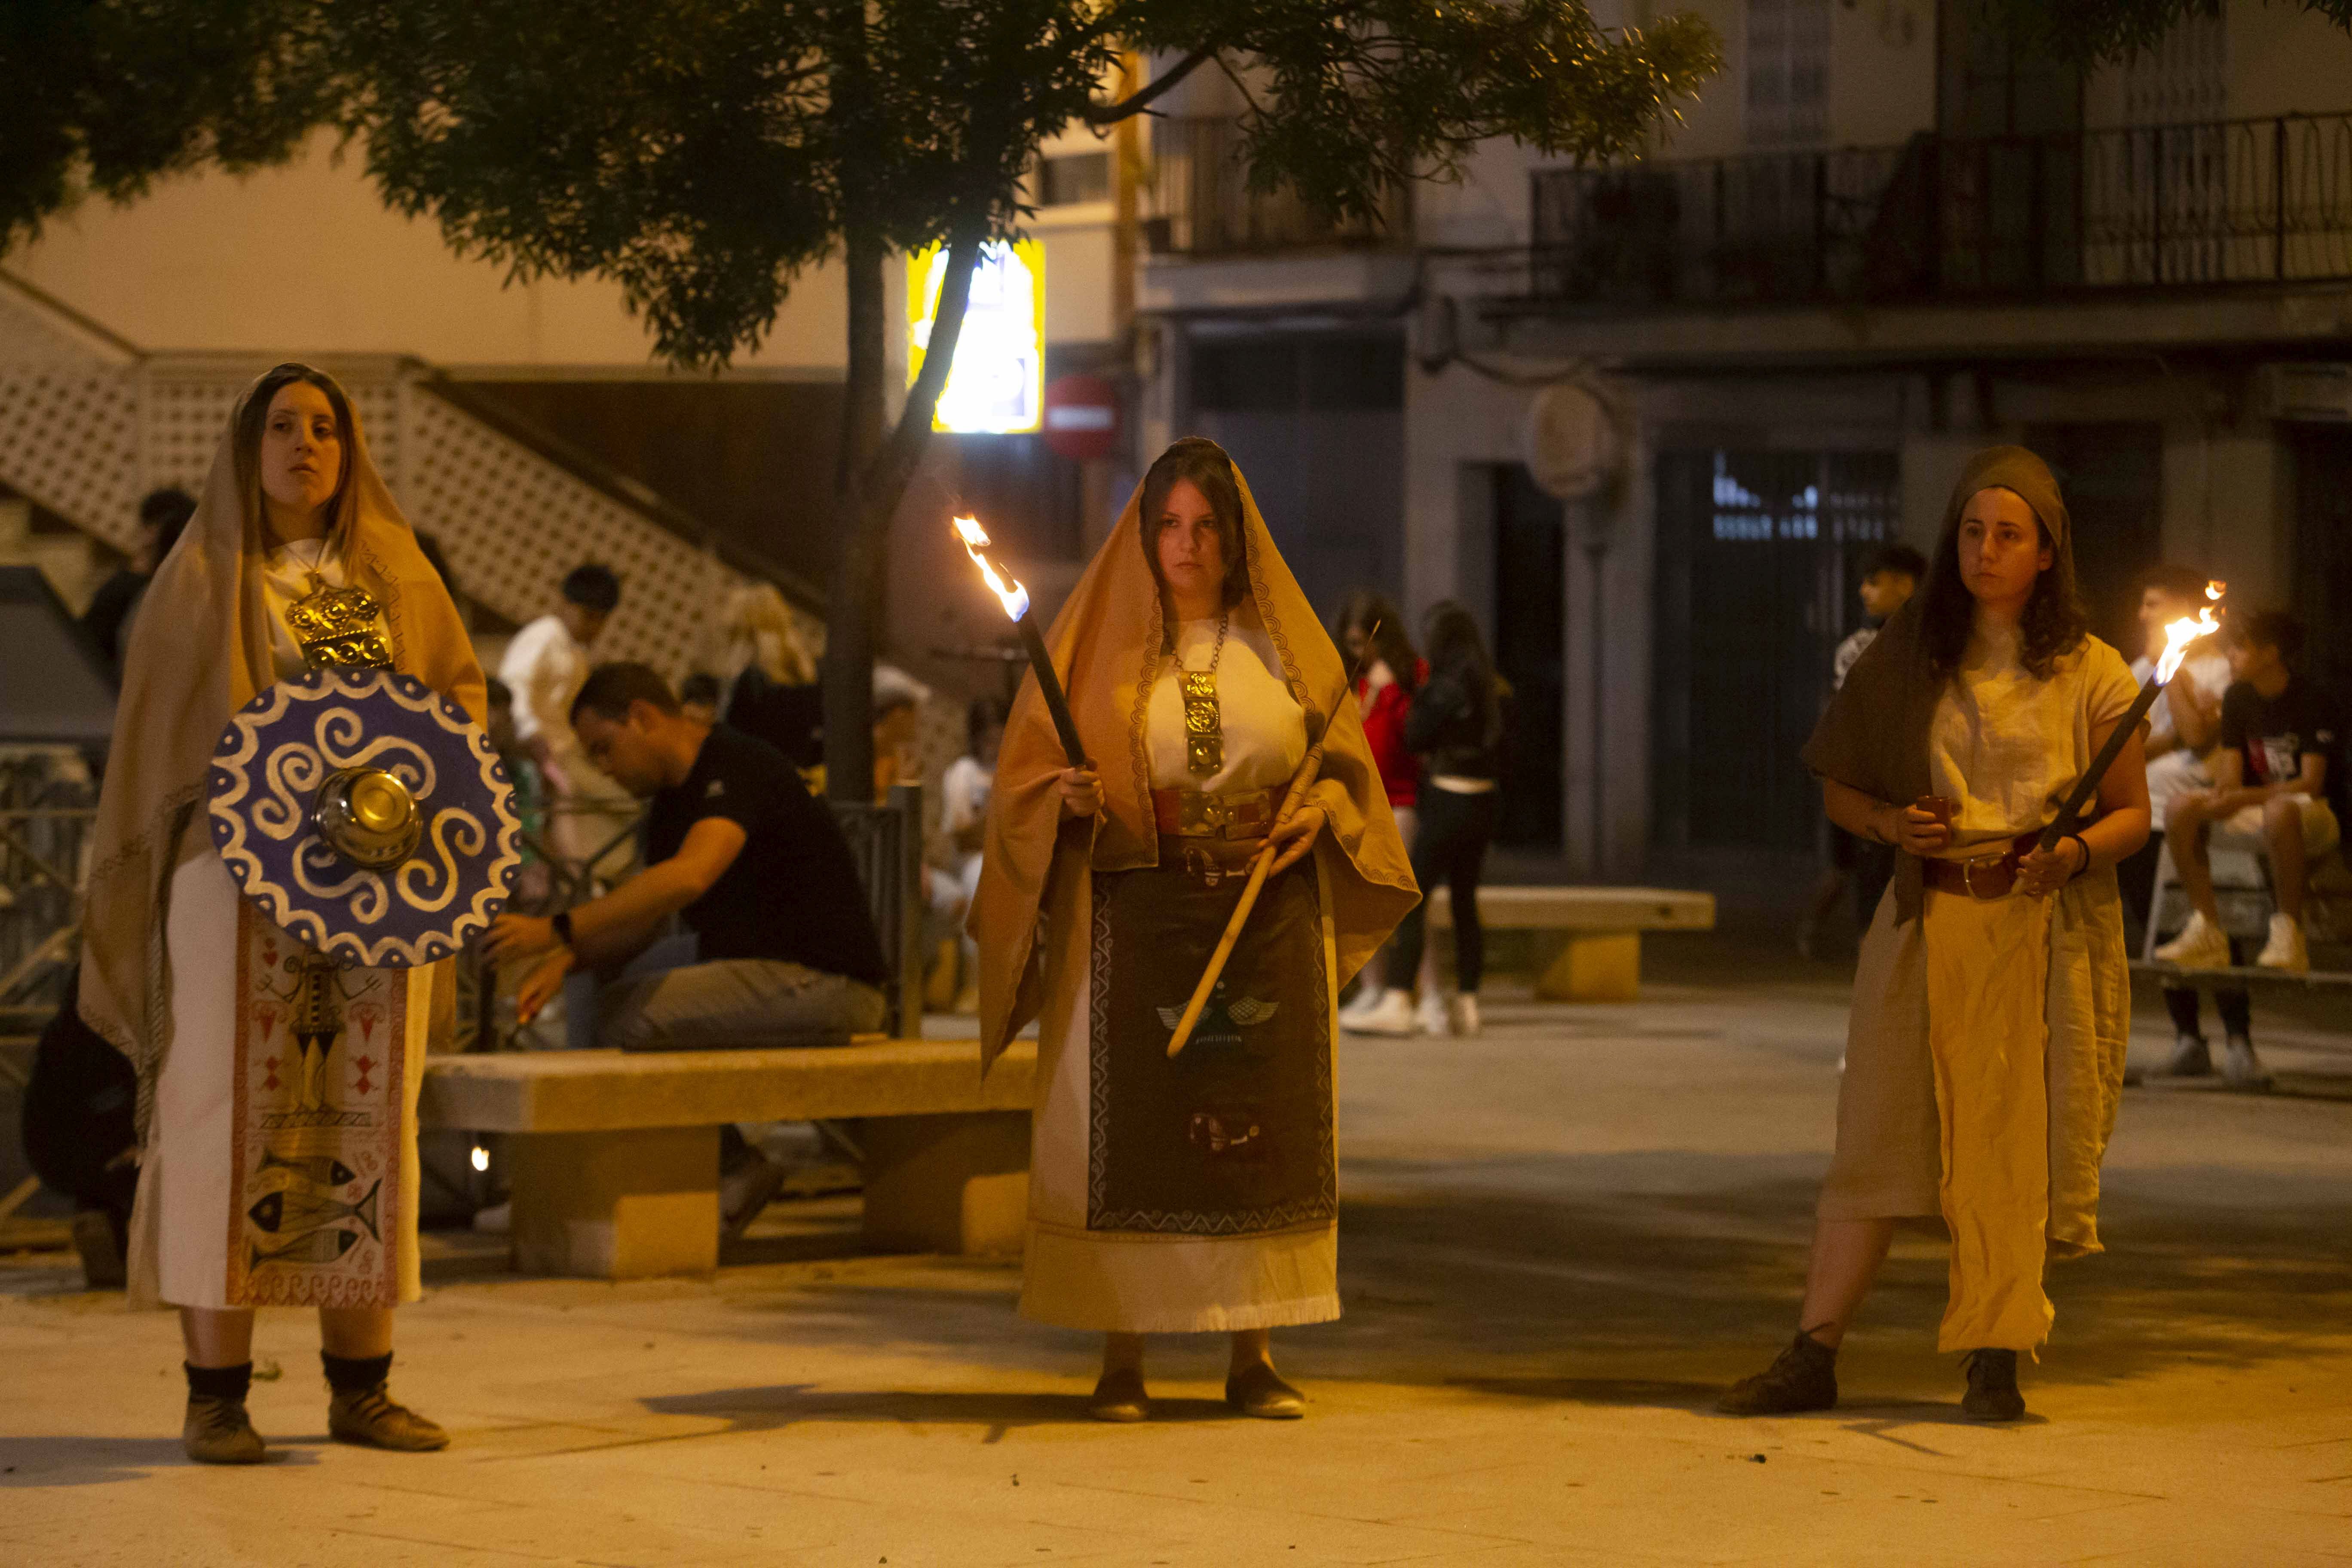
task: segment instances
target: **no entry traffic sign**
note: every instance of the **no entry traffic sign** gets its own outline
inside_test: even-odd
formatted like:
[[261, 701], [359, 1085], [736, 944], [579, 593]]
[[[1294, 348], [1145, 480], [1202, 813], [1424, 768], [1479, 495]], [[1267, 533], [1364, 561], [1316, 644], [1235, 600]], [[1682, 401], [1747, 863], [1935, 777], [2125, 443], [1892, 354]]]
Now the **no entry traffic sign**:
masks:
[[1107, 457], [1114, 450], [1118, 432], [1118, 392], [1112, 382], [1102, 376], [1080, 374], [1060, 376], [1045, 388], [1043, 430], [1047, 447], [1061, 457], [1081, 462]]

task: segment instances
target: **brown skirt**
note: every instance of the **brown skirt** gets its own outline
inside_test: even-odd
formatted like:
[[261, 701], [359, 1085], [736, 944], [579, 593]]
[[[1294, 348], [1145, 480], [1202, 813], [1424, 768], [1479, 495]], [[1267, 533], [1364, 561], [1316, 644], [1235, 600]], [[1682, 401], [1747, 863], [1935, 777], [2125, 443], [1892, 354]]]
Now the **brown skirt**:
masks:
[[1092, 1115], [1087, 1229], [1235, 1237], [1284, 1230], [1336, 1217], [1336, 1162], [1328, 986], [1314, 867], [1304, 861], [1268, 881], [1184, 1051], [1169, 1058], [1167, 1043], [1245, 885], [1243, 875], [1221, 874], [1213, 882], [1181, 863], [1184, 840], [1169, 840], [1161, 866], [1096, 876], [1091, 986]]

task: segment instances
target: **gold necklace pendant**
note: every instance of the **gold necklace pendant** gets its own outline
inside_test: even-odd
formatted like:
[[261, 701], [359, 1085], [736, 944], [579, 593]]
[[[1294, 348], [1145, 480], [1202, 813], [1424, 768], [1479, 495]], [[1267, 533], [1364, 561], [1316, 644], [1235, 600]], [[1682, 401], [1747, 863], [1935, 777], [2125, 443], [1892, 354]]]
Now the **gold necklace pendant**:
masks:
[[1188, 772], [1203, 780], [1215, 775], [1223, 766], [1221, 713], [1216, 695], [1215, 676], [1230, 618], [1222, 619], [1210, 666], [1203, 671], [1178, 670], [1178, 682], [1183, 703]]
[[371, 594], [357, 585], [329, 586], [313, 572], [313, 591], [288, 606], [284, 618], [308, 665], [313, 668], [391, 668], [393, 664], [392, 650], [381, 626], [381, 608]]

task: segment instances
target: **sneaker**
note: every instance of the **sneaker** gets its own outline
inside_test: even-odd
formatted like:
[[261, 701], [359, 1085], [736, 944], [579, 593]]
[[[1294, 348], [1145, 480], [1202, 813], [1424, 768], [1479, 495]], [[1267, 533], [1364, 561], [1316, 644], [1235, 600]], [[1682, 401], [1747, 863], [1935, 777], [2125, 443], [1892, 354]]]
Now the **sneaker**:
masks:
[[1416, 1008], [1416, 1018], [1421, 1033], [1441, 1037], [1449, 1031], [1449, 1011], [1446, 998], [1434, 989], [1422, 996]]
[[1339, 1013], [1344, 1026], [1348, 1021], [1368, 1017], [1379, 1011], [1384, 994], [1383, 988], [1377, 984], [1358, 984], [1354, 996]]
[[2284, 914], [2274, 913], [2270, 918], [2267, 942], [2254, 962], [2258, 967], [2297, 973], [2308, 972], [2310, 966], [2305, 932], [2299, 921]]
[[2189, 969], [2220, 969], [2232, 966], [2227, 936], [2200, 912], [2192, 912], [2186, 927], [2173, 941], [2157, 947], [2154, 956], [2159, 961]]
[[2199, 1078], [2210, 1076], [2213, 1070], [2207, 1040], [2200, 1035], [2182, 1033], [2177, 1036], [2175, 1047], [2165, 1068], [2165, 1076], [2179, 1078]]
[[1399, 988], [1384, 991], [1377, 1006], [1370, 1012], [1351, 1020], [1343, 1018], [1342, 1026], [1351, 1032], [1399, 1037], [1410, 1037], [1417, 1032], [1419, 1027], [1411, 994]]
[[262, 1464], [267, 1457], [266, 1446], [252, 1425], [243, 1400], [192, 1395], [187, 1405], [183, 1435], [184, 1447], [188, 1457], [198, 1463], [226, 1465]]
[[1835, 1371], [1836, 1351], [1800, 1332], [1766, 1372], [1742, 1380], [1723, 1395], [1716, 1407], [1723, 1414], [1742, 1416], [1792, 1414], [1834, 1408], [1838, 1396]]
[[331, 1391], [329, 1410], [330, 1433], [338, 1441], [394, 1450], [418, 1452], [445, 1449], [450, 1441], [447, 1433], [433, 1422], [389, 1399], [386, 1384], [380, 1384], [357, 1392]]
[[719, 1186], [722, 1238], [729, 1241], [736, 1240], [772, 1201], [789, 1173], [779, 1163], [757, 1151], [734, 1172], [721, 1175]]
[[2272, 1074], [2261, 1064], [2249, 1036], [2232, 1035], [2227, 1038], [2221, 1072], [2226, 1084], [2232, 1089], [2258, 1092], [2269, 1090], [2273, 1083]]
[[1452, 1034], [1457, 1037], [1475, 1037], [1481, 1032], [1481, 1025], [1478, 999], [1475, 993], [1454, 994], [1447, 1001], [1447, 1020]]
[[1983, 1422], [2017, 1421], [2026, 1411], [2016, 1380], [2017, 1353], [2014, 1350], [1982, 1348], [1968, 1352], [1963, 1363], [1968, 1386], [1960, 1406], [1967, 1419]]

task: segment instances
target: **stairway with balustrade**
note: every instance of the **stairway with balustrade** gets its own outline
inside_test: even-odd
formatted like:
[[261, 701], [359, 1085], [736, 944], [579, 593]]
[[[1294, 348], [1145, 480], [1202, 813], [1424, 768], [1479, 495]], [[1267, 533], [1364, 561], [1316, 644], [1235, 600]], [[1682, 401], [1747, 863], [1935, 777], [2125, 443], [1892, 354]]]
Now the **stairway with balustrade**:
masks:
[[[553, 605], [562, 574], [585, 560], [612, 565], [628, 587], [598, 651], [682, 675], [707, 633], [711, 608], [728, 590], [751, 579], [774, 581], [814, 630], [815, 593], [790, 572], [721, 543], [692, 517], [475, 397], [427, 363], [403, 355], [317, 355], [351, 394], [373, 458], [414, 526], [436, 539], [467, 595], [496, 615], [519, 625]], [[200, 493], [231, 407], [249, 380], [284, 354], [230, 355], [146, 350], [0, 270], [0, 485], [118, 551], [134, 545], [138, 499], [155, 486], [175, 484]]]

